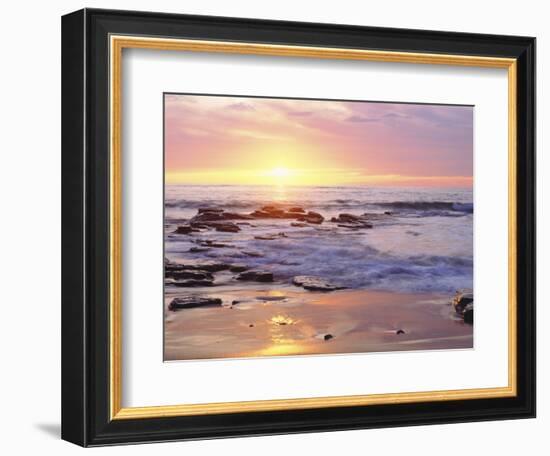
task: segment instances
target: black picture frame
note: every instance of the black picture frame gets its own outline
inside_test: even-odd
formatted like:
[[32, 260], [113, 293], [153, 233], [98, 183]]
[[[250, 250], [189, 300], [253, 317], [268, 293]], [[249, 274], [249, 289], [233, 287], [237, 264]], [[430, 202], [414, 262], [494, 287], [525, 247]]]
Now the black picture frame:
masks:
[[[530, 418], [535, 416], [535, 68], [535, 39], [530, 37], [489, 35], [216, 17], [89, 9], [85, 9], [63, 16], [62, 24], [62, 438], [81, 446], [93, 446], [145, 442], [387, 427], [505, 419]], [[109, 281], [109, 38], [112, 34], [164, 37], [391, 51], [517, 58], [517, 270], [517, 393], [515, 397], [340, 407], [116, 420], [110, 420]]]

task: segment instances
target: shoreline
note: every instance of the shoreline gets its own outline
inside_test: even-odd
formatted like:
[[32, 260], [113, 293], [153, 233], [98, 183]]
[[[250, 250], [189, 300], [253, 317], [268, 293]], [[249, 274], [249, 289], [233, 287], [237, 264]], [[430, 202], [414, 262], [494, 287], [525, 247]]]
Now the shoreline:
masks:
[[[446, 290], [457, 285], [455, 275], [442, 276], [440, 272], [452, 270], [467, 278], [471, 263], [459, 257], [434, 255], [430, 236], [423, 238], [417, 220], [407, 218], [409, 203], [392, 203], [405, 213], [384, 210], [359, 214], [341, 213], [331, 216], [293, 205], [274, 204], [260, 207], [249, 213], [232, 212], [220, 207], [200, 207], [194, 216], [165, 226], [166, 241], [171, 247], [165, 259], [165, 317], [164, 360], [216, 359], [295, 355], [400, 351], [473, 348], [473, 295], [470, 290], [454, 296], [449, 291], [431, 291], [435, 280], [447, 280]], [[432, 201], [427, 208], [424, 203], [415, 203], [415, 210], [447, 210], [453, 203]], [[391, 252], [392, 245], [411, 251], [406, 258]], [[418, 285], [420, 279], [428, 291], [406, 291], [406, 287]], [[371, 245], [385, 243], [387, 249], [377, 250]], [[376, 283], [392, 286], [388, 288], [377, 288]], [[427, 248], [431, 255], [422, 255]], [[429, 226], [424, 222], [424, 234]]]
[[[220, 286], [214, 294], [211, 289], [196, 289], [197, 295], [222, 297], [222, 305], [218, 306], [171, 311], [167, 308], [174, 295], [168, 292], [165, 298], [165, 334], [164, 357], [165, 361], [330, 354], [372, 353], [377, 352], [473, 348], [473, 328], [455, 316], [449, 297], [438, 293], [406, 293], [365, 290], [344, 290], [329, 292], [295, 291], [293, 286], [270, 285], [249, 286], [245, 289], [232, 286]], [[231, 304], [238, 297], [240, 302]]]

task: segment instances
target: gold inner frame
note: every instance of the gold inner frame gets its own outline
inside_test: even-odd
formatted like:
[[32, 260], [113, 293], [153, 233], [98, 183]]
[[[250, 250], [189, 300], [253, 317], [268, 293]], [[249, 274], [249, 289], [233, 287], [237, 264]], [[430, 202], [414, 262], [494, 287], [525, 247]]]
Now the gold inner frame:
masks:
[[[110, 35], [110, 267], [110, 411], [111, 419], [153, 418], [228, 413], [283, 410], [400, 403], [510, 397], [517, 395], [516, 332], [517, 304], [516, 274], [517, 262], [516, 242], [517, 228], [516, 212], [517, 208], [516, 182], [517, 176], [516, 162], [517, 148], [516, 137], [517, 97], [517, 59], [476, 56], [398, 52], [247, 43]], [[496, 68], [508, 69], [508, 282], [508, 385], [504, 387], [362, 395], [288, 399], [140, 407], [122, 407], [121, 337], [122, 317], [122, 274], [121, 237], [122, 233], [121, 182], [121, 140], [122, 52], [124, 48], [182, 51], [280, 56], [323, 59], [356, 60]]]

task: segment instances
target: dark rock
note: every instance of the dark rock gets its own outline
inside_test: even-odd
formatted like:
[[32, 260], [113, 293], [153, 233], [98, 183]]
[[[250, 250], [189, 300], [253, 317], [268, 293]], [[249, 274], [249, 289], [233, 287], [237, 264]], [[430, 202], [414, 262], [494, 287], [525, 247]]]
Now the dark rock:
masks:
[[224, 212], [222, 215], [225, 220], [249, 220], [255, 218], [247, 214], [243, 214], [228, 212]]
[[222, 306], [222, 300], [218, 298], [205, 297], [201, 296], [185, 296], [183, 297], [174, 298], [170, 303], [168, 307], [171, 310], [188, 309], [190, 308], [203, 307]]
[[194, 216], [190, 221], [191, 224], [218, 221], [223, 221], [224, 219], [223, 212], [203, 212]]
[[165, 266], [165, 271], [195, 270], [199, 270], [211, 272], [216, 272], [229, 269], [230, 265], [225, 263], [220, 263], [212, 261], [188, 260], [184, 263], [175, 263]]
[[254, 251], [242, 251], [243, 254], [250, 257], [254, 257], [259, 258], [264, 256], [264, 254], [260, 252]]
[[187, 279], [183, 280], [177, 280], [173, 282], [172, 283], [173, 286], [180, 287], [194, 287], [213, 286], [213, 280], [203, 279], [204, 280], [194, 279]]
[[203, 230], [210, 229], [210, 225], [208, 223], [204, 223], [190, 222], [190, 226], [196, 230]]
[[269, 296], [257, 296], [256, 299], [262, 301], [282, 301], [288, 298], [285, 296], [271, 296], [267, 295]]
[[473, 303], [474, 299], [471, 290], [458, 290], [452, 300], [452, 304], [456, 313], [462, 317], [466, 310], [473, 309]]
[[213, 281], [213, 276], [210, 272], [197, 270], [181, 270], [179, 271], [166, 271], [165, 276], [168, 277], [180, 280], [183, 279], [206, 280]]
[[214, 227], [216, 231], [223, 232], [229, 232], [233, 233], [241, 231], [240, 230], [239, 226], [233, 223], [225, 223], [223, 224], [215, 224]]
[[288, 236], [283, 232], [279, 232], [281, 233], [266, 235], [262, 235], [254, 236], [254, 239], [261, 240], [275, 240], [281, 238], [285, 238]]
[[351, 223], [345, 224], [339, 223], [337, 226], [339, 227], [356, 230], [363, 229], [369, 229], [373, 228], [373, 225], [369, 223], [364, 222], [360, 222], [358, 223]]
[[225, 210], [218, 208], [213, 208], [207, 207], [205, 208], [199, 208], [198, 211], [199, 214], [206, 213], [221, 213]]
[[238, 273], [246, 271], [250, 268], [249, 267], [245, 265], [235, 264], [237, 265], [232, 265], [229, 269], [231, 272]]
[[263, 271], [247, 271], [242, 273], [237, 276], [237, 280], [246, 281], [269, 282], [273, 282], [273, 275], [271, 272]]
[[316, 212], [310, 211], [305, 215], [305, 220], [307, 223], [320, 224], [324, 221], [324, 217], [320, 214]]
[[405, 331], [401, 329], [399, 329], [396, 331], [396, 335], [400, 335], [405, 334]]
[[250, 329], [251, 328], [255, 326], [253, 324], [249, 324]]
[[337, 226], [351, 229], [361, 229], [372, 228], [373, 226], [372, 224], [365, 220], [364, 216], [355, 216], [357, 215], [342, 213], [336, 219], [335, 217], [331, 218], [331, 222], [340, 224]]
[[189, 250], [190, 253], [199, 253], [206, 252], [210, 250], [210, 248], [206, 247], [191, 247]]
[[338, 290], [346, 288], [345, 287], [331, 283], [321, 278], [313, 276], [307, 276], [295, 276], [292, 281], [294, 285], [303, 287], [305, 289], [311, 291], [333, 291]]
[[334, 336], [330, 334], [325, 334], [323, 338], [326, 342], [327, 341], [331, 339], [333, 339]]
[[306, 215], [304, 210], [299, 207], [294, 207], [287, 211], [280, 207], [270, 205], [264, 206], [260, 209], [256, 210], [250, 214], [250, 217], [255, 218], [285, 219], [287, 218], [291, 219], [295, 219], [302, 216]]
[[347, 222], [358, 222], [360, 221], [360, 217], [355, 215], [344, 213], [340, 214], [339, 214], [338, 218], [340, 222], [346, 223]]
[[187, 225], [181, 225], [183, 226], [178, 226], [176, 230], [173, 232], [176, 234], [189, 234], [196, 231], [197, 230], [192, 227]]
[[241, 302], [237, 300], [233, 300], [231, 304], [234, 305], [236, 305], [240, 303]]
[[465, 323], [469, 324], [473, 324], [474, 312], [473, 308], [470, 308], [465, 311], [463, 315], [464, 321]]
[[384, 211], [384, 215], [393, 215], [393, 212], [389, 211]]
[[234, 246], [233, 245], [217, 242], [211, 241], [213, 242], [207, 243], [208, 247], [215, 248], [234, 248]]

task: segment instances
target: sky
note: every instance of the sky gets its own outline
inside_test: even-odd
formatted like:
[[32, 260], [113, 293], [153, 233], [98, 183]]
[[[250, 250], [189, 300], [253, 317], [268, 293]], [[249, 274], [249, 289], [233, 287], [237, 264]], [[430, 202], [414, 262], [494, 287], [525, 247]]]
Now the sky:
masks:
[[459, 106], [336, 101], [165, 94], [165, 151], [166, 183], [171, 184], [275, 185], [345, 185], [471, 187], [473, 171], [473, 107]]

